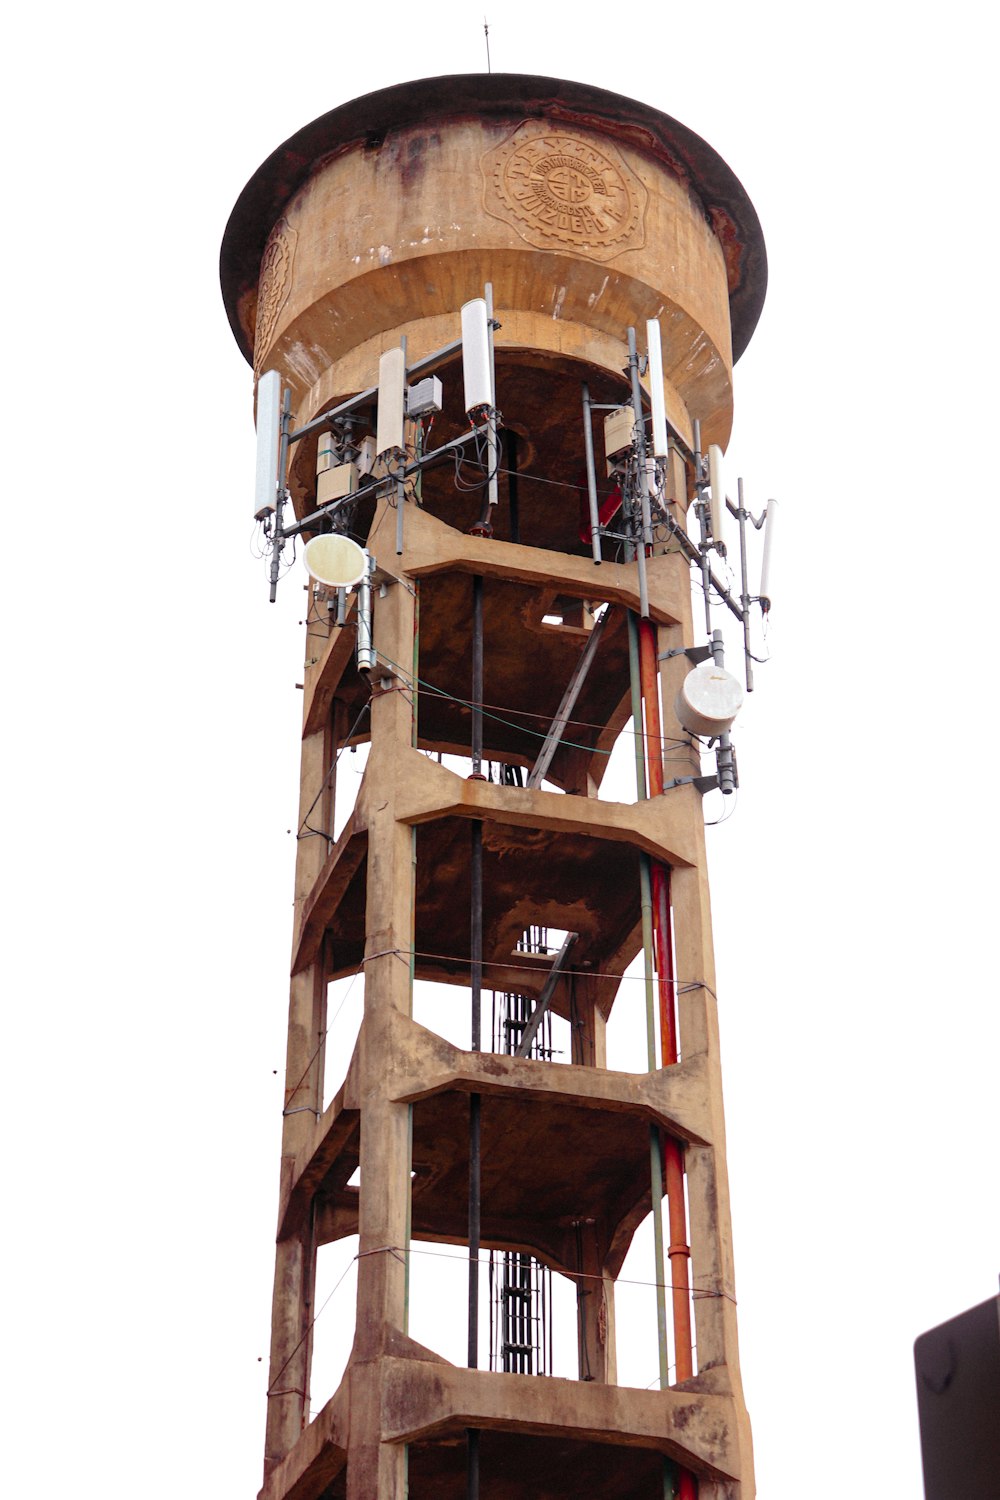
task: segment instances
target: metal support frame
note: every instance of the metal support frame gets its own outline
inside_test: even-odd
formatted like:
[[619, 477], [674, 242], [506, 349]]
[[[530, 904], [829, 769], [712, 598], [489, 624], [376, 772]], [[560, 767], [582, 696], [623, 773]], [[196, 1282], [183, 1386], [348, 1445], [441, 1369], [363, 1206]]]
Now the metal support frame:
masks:
[[[332, 425], [335, 421], [372, 403], [377, 399], [378, 385], [365, 389], [337, 406], [306, 423], [289, 434], [289, 443], [296, 442], [312, 433]], [[461, 350], [463, 342], [459, 339], [442, 346], [410, 368], [407, 375], [412, 379], [430, 373], [453, 354]]]
[[706, 634], [712, 635], [710, 588], [713, 581], [709, 562], [710, 530], [706, 503], [703, 496], [705, 484], [701, 446], [701, 422], [696, 418], [693, 424], [695, 449], [694, 456], [694, 467], [696, 494], [696, 510], [700, 528], [701, 538], [698, 556], [701, 569], [704, 600]]
[[[285, 479], [290, 445], [313, 433], [332, 427], [377, 400], [378, 387], [373, 385], [294, 430], [290, 430], [290, 389], [286, 387], [283, 394], [279, 455], [279, 482], [276, 500], [269, 581], [269, 602], [275, 602], [284, 542], [314, 527], [357, 496], [343, 497], [329, 505], [318, 509], [286, 529], [283, 523], [283, 507], [288, 495]], [[493, 334], [495, 327], [492, 284], [487, 282], [485, 289], [487, 308], [493, 406], [485, 422], [427, 454], [419, 454], [408, 464], [403, 455], [397, 468], [376, 486], [376, 494], [393, 485], [396, 489], [396, 555], [403, 553], [405, 486], [408, 478], [421, 475], [424, 468], [438, 461], [447, 453], [485, 435], [487, 440], [487, 478], [488, 504], [491, 509], [498, 504], [499, 447]], [[433, 370], [462, 348], [462, 339], [452, 341], [406, 369], [406, 336], [401, 339], [404, 361], [404, 391], [411, 380]]]
[[645, 416], [643, 407], [635, 329], [631, 326], [628, 330], [629, 361], [628, 366], [631, 384], [633, 409], [635, 418], [634, 439], [638, 477], [641, 530], [638, 544], [635, 548], [635, 559], [637, 563], [640, 603], [640, 617], [646, 620], [649, 616], [648, 589], [646, 570], [646, 547], [652, 545], [652, 535], [646, 467]]
[[[405, 465], [401, 472], [403, 480], [421, 474], [423, 470], [454, 450], [461, 447], [488, 433], [489, 423], [483, 423], [426, 454], [422, 455]], [[359, 497], [356, 493], [340, 499], [310, 514], [281, 532], [282, 539], [301, 533], [313, 527], [348, 501], [355, 501]], [[375, 489], [378, 494], [397, 479], [397, 473], [377, 482]]]
[[545, 777], [561, 741], [562, 736], [596, 656], [598, 646], [610, 611], [610, 606], [595, 624], [563, 695], [555, 716], [546, 735], [526, 782], [527, 788], [537, 788]]
[[496, 394], [496, 376], [494, 350], [494, 333], [495, 327], [492, 282], [487, 282], [485, 286], [485, 297], [487, 313], [488, 345], [490, 369], [492, 408], [488, 420], [487, 449], [488, 503], [491, 508], [497, 507], [499, 497], [498, 490], [499, 451], [497, 427]]
[[519, 1044], [514, 1055], [524, 1058], [528, 1055], [538, 1029], [550, 1005], [559, 978], [571, 950], [579, 935], [570, 931], [564, 940], [554, 960], [546, 979], [538, 1001], [525, 1027]]

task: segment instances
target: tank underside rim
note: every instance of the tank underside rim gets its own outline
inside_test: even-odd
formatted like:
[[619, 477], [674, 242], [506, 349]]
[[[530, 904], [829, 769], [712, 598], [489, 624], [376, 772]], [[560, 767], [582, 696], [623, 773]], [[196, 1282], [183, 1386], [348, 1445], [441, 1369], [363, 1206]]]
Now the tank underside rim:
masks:
[[220, 273], [224, 301], [236, 342], [251, 365], [253, 353], [238, 311], [258, 281], [260, 264], [268, 235], [292, 197], [332, 152], [432, 119], [449, 120], [518, 112], [590, 127], [651, 152], [699, 198], [721, 242], [727, 261], [734, 361], [745, 351], [761, 314], [767, 283], [766, 249], [757, 213], [740, 182], [720, 155], [692, 130], [653, 107], [594, 86], [545, 76], [479, 73], [428, 78], [397, 85], [347, 101], [302, 128], [274, 151], [248, 181], [234, 206], [221, 244]]

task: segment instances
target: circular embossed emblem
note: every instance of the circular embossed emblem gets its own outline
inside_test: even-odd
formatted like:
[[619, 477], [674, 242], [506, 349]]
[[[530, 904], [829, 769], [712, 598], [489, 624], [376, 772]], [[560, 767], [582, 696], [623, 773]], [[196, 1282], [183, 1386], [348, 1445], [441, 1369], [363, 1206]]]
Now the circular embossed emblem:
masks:
[[262, 360], [269, 349], [278, 317], [288, 295], [296, 234], [284, 218], [275, 225], [269, 238], [262, 258], [259, 281], [254, 348], [254, 368], [259, 372]]
[[529, 125], [520, 127], [496, 152], [490, 153], [483, 161], [488, 212], [513, 220], [521, 235], [541, 247], [568, 244], [604, 258], [641, 241], [644, 190], [610, 146], [561, 131], [545, 131]]

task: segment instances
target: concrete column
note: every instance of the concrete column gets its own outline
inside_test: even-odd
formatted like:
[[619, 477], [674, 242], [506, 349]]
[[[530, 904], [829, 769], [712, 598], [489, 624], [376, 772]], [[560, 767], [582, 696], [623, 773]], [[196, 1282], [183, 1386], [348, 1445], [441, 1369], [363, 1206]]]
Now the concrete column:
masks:
[[391, 1103], [387, 1095], [398, 1043], [392, 1016], [411, 1012], [410, 952], [413, 940], [412, 880], [412, 830], [396, 818], [394, 767], [409, 751], [412, 729], [410, 669], [413, 649], [414, 595], [405, 584], [395, 583], [375, 592], [373, 629], [380, 664], [372, 675], [371, 754], [359, 803], [368, 828], [365, 1013], [359, 1045], [357, 1078], [361, 1115], [358, 1298], [359, 1312], [351, 1368], [351, 1426], [348, 1456], [348, 1500], [401, 1500], [405, 1492], [405, 1448], [381, 1444], [380, 1360], [394, 1331], [406, 1333], [406, 1259], [410, 1188], [409, 1165], [409, 1105]]
[[[315, 1245], [311, 1219], [296, 1233], [276, 1246], [265, 1448], [265, 1474], [291, 1449], [308, 1419], [315, 1256]], [[307, 1147], [322, 1109], [326, 1021], [326, 960], [322, 948], [317, 962], [293, 977], [290, 988], [282, 1136], [282, 1188], [279, 1202], [283, 1206], [299, 1153]], [[328, 804], [327, 780], [332, 747], [329, 725], [303, 740], [295, 885], [296, 926], [303, 905], [327, 856], [328, 839], [308, 833], [304, 821], [322, 830]]]

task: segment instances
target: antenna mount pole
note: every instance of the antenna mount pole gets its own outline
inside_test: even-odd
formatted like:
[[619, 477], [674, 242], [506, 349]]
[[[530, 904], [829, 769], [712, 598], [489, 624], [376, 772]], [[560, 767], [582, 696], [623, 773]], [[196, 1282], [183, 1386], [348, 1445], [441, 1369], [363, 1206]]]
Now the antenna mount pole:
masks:
[[706, 633], [711, 639], [712, 635], [710, 593], [711, 585], [711, 574], [709, 557], [710, 545], [710, 528], [707, 516], [707, 504], [704, 499], [705, 478], [701, 444], [700, 420], [696, 418], [693, 423], [694, 449], [694, 464], [696, 495], [696, 510], [699, 522], [701, 538], [700, 547], [701, 565], [705, 610]]
[[582, 395], [584, 438], [591, 533], [592, 555], [595, 566], [602, 563], [601, 541], [601, 533], [594, 454], [590, 395], [588, 383], [582, 383]]
[[[405, 450], [399, 455], [396, 473], [396, 555], [401, 556], [403, 551], [404, 531], [405, 478], [407, 455]], [[403, 385], [404, 415], [403, 440], [405, 446], [406, 438], [405, 420], [408, 391], [407, 368], [407, 339], [404, 334], [401, 338], [401, 345], [403, 353]]]
[[[732, 794], [737, 789], [736, 765], [729, 732], [725, 731], [719, 737], [716, 755], [719, 789], [726, 795]], [[724, 667], [724, 644], [721, 630], [716, 629], [711, 633], [710, 648], [715, 665], [721, 669]]]
[[276, 593], [280, 570], [281, 557], [285, 541], [283, 526], [283, 510], [287, 492], [285, 481], [289, 442], [291, 398], [290, 389], [286, 388], [283, 395], [280, 428], [279, 451], [279, 480], [275, 499], [274, 542], [271, 555], [269, 602], [276, 603]]
[[646, 547], [652, 543], [652, 535], [646, 463], [645, 420], [639, 376], [639, 363], [635, 329], [631, 326], [628, 330], [629, 369], [634, 417], [634, 436], [641, 521], [641, 533], [636, 551], [640, 599], [640, 616], [644, 619], [649, 619], [648, 591], [646, 573]]
[[496, 403], [496, 380], [494, 334], [495, 327], [492, 282], [486, 282], [485, 287], [485, 299], [487, 311], [487, 322], [492, 408], [488, 418], [487, 446], [488, 460], [488, 501], [491, 508], [496, 507], [499, 499], [498, 486], [498, 476], [499, 460]]
[[741, 603], [743, 614], [743, 627], [746, 689], [751, 693], [754, 689], [749, 627], [750, 605], [750, 596], [748, 590], [748, 579], [746, 537], [746, 527], [747, 513], [744, 500], [743, 479], [738, 477], [738, 515], [741, 570]]

